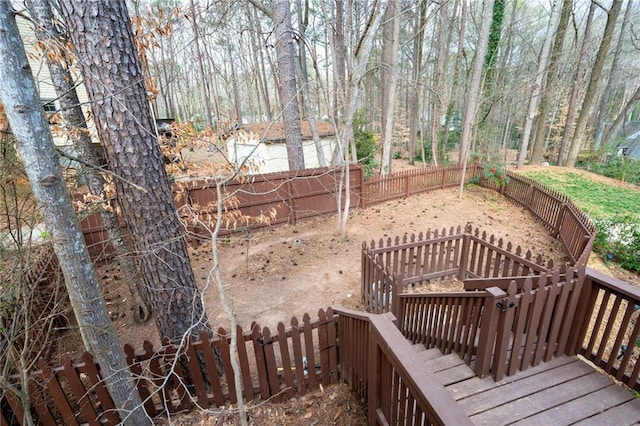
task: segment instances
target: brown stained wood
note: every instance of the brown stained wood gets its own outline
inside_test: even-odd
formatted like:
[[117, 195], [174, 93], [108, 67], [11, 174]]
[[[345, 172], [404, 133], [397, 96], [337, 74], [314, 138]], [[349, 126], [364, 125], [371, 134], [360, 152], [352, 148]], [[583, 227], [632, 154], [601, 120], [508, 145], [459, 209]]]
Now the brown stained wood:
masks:
[[85, 421], [91, 425], [98, 425], [97, 416], [86, 389], [85, 388], [70, 359], [63, 363], [63, 369], [57, 372], [57, 375], [66, 379], [73, 394], [75, 401], [77, 401], [80, 411], [83, 416]]
[[261, 399], [267, 399], [270, 393], [266, 363], [263, 346], [262, 345], [262, 336], [260, 333], [260, 326], [255, 323], [252, 327], [252, 333], [251, 333], [255, 357], [260, 389]]
[[618, 387], [612, 385], [582, 397], [557, 406], [551, 409], [527, 418], [514, 424], [521, 426], [527, 425], [536, 426], [545, 424], [562, 425], [566, 425], [573, 424], [582, 420], [588, 421], [588, 418], [603, 411], [607, 408], [622, 404], [633, 398], [631, 394]]
[[313, 390], [317, 389], [318, 385], [316, 370], [316, 365], [314, 349], [313, 334], [313, 327], [312, 329], [310, 318], [308, 314], [304, 314], [303, 318], [304, 330], [305, 352], [307, 360], [307, 368], [308, 374], [307, 376], [309, 384], [309, 389]]
[[225, 399], [220, 380], [214, 356], [214, 350], [208, 334], [205, 330], [200, 333], [200, 338], [203, 348], [203, 358], [208, 372], [207, 379], [210, 385], [211, 392], [213, 395], [213, 403], [218, 407], [225, 405]]
[[461, 400], [457, 402], [469, 416], [503, 404], [518, 400], [518, 399], [544, 390], [572, 379], [592, 373], [593, 369], [583, 362], [573, 362], [562, 367], [549, 370], [543, 370], [537, 374], [499, 386]]
[[145, 359], [150, 359], [148, 367], [150, 375], [155, 386], [161, 390], [157, 393], [160, 399], [160, 407], [159, 411], [167, 410], [171, 413], [176, 411], [171, 395], [171, 390], [169, 385], [165, 380], [165, 373], [160, 365], [160, 361], [164, 356], [161, 348], [156, 355], [152, 344], [148, 341], [144, 341], [143, 346]]
[[186, 387], [188, 372], [184, 370], [183, 363], [184, 359], [182, 353], [178, 353], [176, 347], [170, 344], [168, 339], [163, 339], [163, 345], [165, 349], [165, 355], [168, 359], [166, 361], [170, 370], [168, 373], [173, 381], [173, 388], [178, 395], [179, 403], [177, 411], [187, 410], [191, 408], [193, 404], [191, 400], [189, 392]]
[[280, 322], [277, 327], [278, 331], [278, 338], [280, 353], [280, 357], [282, 365], [281, 370], [286, 388], [286, 393], [287, 398], [291, 398], [295, 396], [295, 389], [293, 380], [292, 363], [289, 355], [288, 342], [286, 331], [284, 324]]
[[59, 412], [63, 422], [67, 425], [74, 426], [78, 425], [75, 415], [60, 384], [56, 375], [42, 358], [38, 362], [38, 366], [46, 383], [49, 393], [53, 399], [53, 403], [56, 409]]
[[143, 375], [142, 369], [140, 364], [136, 358], [135, 352], [133, 347], [127, 344], [126, 343], [124, 350], [129, 368], [132, 373], [136, 383], [136, 387], [141, 398], [146, 412], [152, 416], [156, 416], [157, 414], [154, 403], [152, 399], [147, 380]]
[[[547, 362], [554, 356], [559, 355], [558, 351], [559, 347], [559, 339], [560, 331], [564, 322], [566, 320], [565, 313], [570, 294], [574, 291], [575, 285], [575, 281], [565, 276], [565, 281], [559, 284], [560, 286], [560, 295], [558, 296], [553, 316], [553, 320], [550, 326], [548, 337], [548, 342], [546, 352], [543, 357], [543, 361]], [[559, 276], [559, 269], [556, 274]]]
[[[270, 392], [270, 398], [276, 403], [281, 401], [280, 388], [280, 381], [278, 376], [274, 345], [274, 339], [271, 335], [270, 328], [264, 327], [262, 335], [263, 335], [262, 342], [265, 358], [267, 372]], [[274, 338], [277, 339], [277, 334]], [[286, 339], [284, 343], [286, 346]], [[264, 395], [262, 399], [265, 399]]]
[[232, 369], [230, 354], [230, 335], [221, 326], [217, 331], [218, 337], [211, 342], [214, 350], [219, 351], [221, 361], [223, 365], [223, 372], [227, 387], [228, 396], [231, 403], [237, 403], [236, 391], [233, 368]]
[[610, 380], [595, 372], [579, 377], [516, 400], [510, 403], [498, 406], [471, 417], [475, 425], [487, 425], [508, 424], [545, 411], [550, 409], [556, 406], [587, 395], [594, 392], [611, 385]]
[[551, 344], [548, 341], [549, 329], [554, 319], [555, 307], [558, 296], [564, 284], [557, 283], [558, 279], [557, 274], [553, 274], [552, 283], [548, 288], [547, 298], [538, 330], [537, 343], [533, 359], [533, 365], [536, 366], [541, 362], [546, 349], [546, 345]]
[[10, 392], [6, 392], [2, 395], [10, 406], [16, 420], [21, 424], [24, 417], [24, 409], [20, 400], [14, 393]]
[[601, 302], [598, 308], [598, 313], [594, 324], [586, 351], [591, 360], [592, 358], [593, 350], [596, 344], [599, 344], [598, 333], [600, 332], [606, 313], [606, 306], [608, 305], [609, 299], [612, 293], [609, 291], [605, 291]]
[[[196, 351], [195, 342], [186, 342], [186, 354], [189, 372], [188, 373], [193, 385], [197, 399], [198, 405], [204, 408], [209, 408], [209, 403], [205, 383], [202, 376], [203, 372], [199, 362], [199, 356]], [[200, 350], [202, 347], [201, 342], [198, 345]]]
[[[35, 410], [40, 424], [47, 426], [56, 424], [55, 420], [47, 405], [43, 399], [41, 392], [46, 389], [41, 387], [39, 383], [36, 383], [32, 376], [29, 380], [29, 394], [31, 405]], [[115, 418], [116, 423], [119, 419], [117, 415], [113, 416], [109, 418]], [[0, 419], [0, 424], [4, 425], [9, 424]]]
[[320, 362], [320, 380], [323, 385], [327, 385], [330, 384], [329, 350], [327, 331], [327, 321], [325, 313], [323, 309], [319, 309], [318, 313], [319, 323], [317, 328]]
[[596, 415], [575, 424], [577, 426], [582, 426], [598, 424], [601, 425], [611, 425], [634, 424], [640, 423], [640, 399], [635, 398], [612, 409], [600, 413]]
[[534, 294], [532, 291], [532, 282], [531, 278], [526, 279], [522, 290], [520, 294], [517, 308], [515, 321], [513, 329], [512, 348], [511, 354], [507, 371], [507, 375], [513, 375], [521, 367], [520, 362], [520, 347], [522, 346], [524, 339], [524, 333], [527, 322], [530, 307], [534, 298]]
[[497, 330], [494, 358], [492, 366], [493, 376], [496, 381], [501, 380], [507, 367], [509, 344], [514, 317], [518, 302], [517, 295], [517, 289], [515, 282], [511, 282], [507, 291], [507, 297], [502, 299], [499, 307], [500, 312]]
[[292, 330], [291, 334], [294, 356], [296, 372], [296, 378], [298, 385], [298, 394], [303, 396], [306, 392], [306, 382], [304, 374], [305, 368], [302, 357], [302, 349], [300, 337], [299, 324], [297, 318], [293, 317], [291, 321]]
[[538, 278], [534, 286], [534, 299], [530, 317], [526, 329], [526, 339], [522, 357], [521, 370], [526, 370], [530, 365], [532, 361], [538, 330], [538, 326], [541, 320], [543, 308], [546, 300], [547, 291], [545, 288], [547, 280], [546, 274], [542, 273]]
[[85, 373], [91, 382], [91, 388], [95, 393], [101, 406], [101, 410], [100, 416], [106, 418], [110, 424], [117, 424], [120, 422], [120, 418], [115, 409], [115, 405], [97, 368], [92, 356], [87, 352], [85, 352], [82, 357], [84, 365], [78, 369], [81, 373]]
[[326, 316], [328, 322], [327, 327], [327, 341], [329, 356], [329, 365], [330, 383], [334, 384], [338, 382], [338, 357], [337, 334], [337, 324], [334, 317], [332, 307], [327, 307]]

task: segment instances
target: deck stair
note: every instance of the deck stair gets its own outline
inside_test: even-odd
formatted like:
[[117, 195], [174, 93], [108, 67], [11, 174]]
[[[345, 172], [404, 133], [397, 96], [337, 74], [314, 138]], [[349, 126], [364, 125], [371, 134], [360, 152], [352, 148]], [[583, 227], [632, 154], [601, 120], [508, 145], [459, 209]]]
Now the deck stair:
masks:
[[561, 356], [503, 379], [497, 382], [491, 377], [479, 378], [469, 366], [456, 354], [443, 355], [439, 349], [428, 349], [417, 343], [414, 347], [429, 369], [459, 404], [475, 425], [567, 425], [571, 424], [590, 425], [628, 425], [640, 423], [640, 398], [636, 398], [631, 391], [617, 384], [613, 380], [597, 371], [593, 366], [576, 356]]

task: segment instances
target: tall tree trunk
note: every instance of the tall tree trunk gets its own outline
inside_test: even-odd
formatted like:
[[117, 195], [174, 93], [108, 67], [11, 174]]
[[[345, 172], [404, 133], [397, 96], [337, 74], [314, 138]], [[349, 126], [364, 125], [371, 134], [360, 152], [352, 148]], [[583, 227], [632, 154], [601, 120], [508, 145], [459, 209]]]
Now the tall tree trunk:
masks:
[[469, 149], [472, 130], [472, 126], [476, 116], [480, 93], [483, 62], [487, 49], [489, 33], [492, 19], [493, 0], [487, 0], [484, 5], [482, 24], [474, 58], [474, 64], [472, 76], [464, 114], [459, 159], [459, 164], [463, 166], [461, 181], [459, 189], [459, 196], [462, 197], [463, 193]]
[[591, 2], [586, 21], [583, 39], [577, 61], [574, 77], [572, 80], [570, 97], [569, 98], [563, 133], [559, 150], [557, 164], [560, 166], [564, 166], [566, 162], [568, 146], [574, 126], [574, 121], [577, 107], [577, 103], [579, 91], [586, 69], [588, 58], [587, 53], [593, 18], [596, 6], [596, 2]]
[[501, 36], [503, 19], [505, 10], [505, 0], [496, 0], [493, 5], [492, 18], [487, 49], [484, 59], [483, 70], [484, 77], [483, 92], [483, 98], [480, 107], [480, 114], [478, 126], [485, 145], [483, 148], [489, 158], [494, 157], [498, 147], [491, 132], [487, 132], [487, 125], [488, 117], [495, 102], [496, 102], [495, 85], [496, 63], [498, 58], [498, 49]]
[[212, 117], [209, 93], [207, 89], [207, 75], [205, 71], [203, 55], [201, 50], [199, 28], [197, 23], [197, 19], [194, 0], [190, 0], [191, 22], [194, 35], [194, 47], [195, 47], [199, 73], [200, 77], [199, 81], [202, 100], [205, 116], [205, 122], [208, 127], [212, 127]]
[[[527, 154], [530, 136], [537, 109], [538, 102], [541, 92], [543, 82], [547, 71], [547, 66], [549, 59], [553, 34], [555, 34], [559, 15], [557, 4], [553, 2], [551, 16], [548, 26], [546, 35], [541, 51], [536, 75], [534, 84], [531, 90], [528, 109], [525, 121], [521, 143], [518, 154], [517, 163], [518, 168], [523, 167]], [[539, 119], [544, 120], [544, 116]]]
[[590, 116], [598, 89], [599, 83], [602, 78], [602, 72], [607, 54], [608, 54], [618, 17], [623, 1], [613, 1], [611, 8], [607, 14], [607, 21], [595, 61], [591, 71], [589, 82], [580, 113], [577, 120], [576, 127], [566, 163], [567, 167], [574, 167], [581, 148], [584, 142], [587, 138], [586, 131], [587, 124]]
[[427, 0], [420, 1], [419, 13], [416, 20], [416, 28], [414, 42], [414, 57], [411, 74], [411, 82], [409, 92], [408, 108], [409, 114], [409, 141], [408, 148], [409, 164], [414, 164], [416, 153], [417, 136], [419, 127], [420, 110], [419, 84], [422, 72], [423, 48], [426, 20]]
[[612, 136], [616, 134], [618, 129], [624, 122], [629, 112], [640, 99], [640, 86], [639, 86], [629, 100], [625, 104], [621, 109], [621, 110], [615, 118], [612, 124], [606, 131], [604, 136], [604, 140], [606, 144], [610, 144]]
[[[190, 264], [186, 242], [183, 237], [164, 166], [145, 92], [144, 82], [138, 65], [135, 46], [128, 13], [124, 1], [99, 0], [89, 4], [80, 0], [62, 0], [61, 6], [78, 58], [93, 111], [99, 136], [106, 152], [109, 167], [135, 185], [117, 179], [115, 183], [119, 203], [123, 211], [125, 222], [131, 234], [155, 315], [155, 319], [160, 335], [176, 341], [186, 335], [197, 336], [200, 330], [211, 331]], [[109, 43], [105, 43], [104, 34], [110, 34]]]
[[33, 193], [46, 225], [52, 236], [53, 246], [63, 273], [68, 293], [86, 349], [91, 352], [101, 367], [103, 378], [125, 425], [151, 425], [131, 377], [123, 350], [108, 314], [85, 242], [74, 212], [60, 168], [52, 139], [23, 46], [10, 2], [2, 1], [0, 5], [0, 73], [3, 77], [3, 83], [0, 87], [0, 99], [5, 106], [6, 113], [17, 141], [16, 148], [23, 161]]
[[440, 140], [440, 132], [442, 128], [442, 117], [446, 115], [445, 104], [446, 98], [445, 79], [446, 81], [445, 69], [449, 56], [449, 27], [450, 23], [449, 19], [448, 10], [449, 2], [445, 2], [440, 5], [439, 12], [439, 17], [437, 29], [437, 55], [434, 75], [433, 80], [433, 88], [432, 99], [433, 111], [431, 115], [431, 146], [432, 164], [437, 166], [439, 158], [440, 145], [446, 146], [446, 140]]
[[275, 27], [276, 47], [279, 81], [278, 87], [281, 101], [289, 168], [291, 170], [304, 169], [305, 167], [301, 135], [300, 118], [295, 70], [295, 58], [293, 46], [293, 30], [291, 26], [290, 0], [277, 0], [274, 5], [272, 16]]
[[[70, 128], [68, 129], [76, 151], [81, 159], [92, 165], [99, 165], [100, 159], [93, 146], [69, 68], [71, 62], [67, 56], [53, 59], [46, 55], [52, 82], [56, 92], [62, 115]], [[124, 236], [118, 220], [114, 213], [103, 208], [103, 203], [99, 203], [100, 214], [111, 243], [115, 250], [117, 260], [122, 270], [132, 300], [131, 304], [134, 311], [134, 318], [137, 323], [143, 323], [149, 320], [151, 316], [151, 309], [147, 301], [147, 295], [131, 255], [132, 252]], [[37, 37], [44, 45], [49, 46], [66, 42], [66, 35], [55, 26], [55, 22], [49, 2], [45, 0], [27, 0], [26, 2], [35, 25], [35, 32]], [[90, 193], [106, 201], [103, 178], [96, 168], [88, 167], [82, 167], [83, 173], [86, 177]], [[65, 50], [61, 49], [63, 55]]]
[[557, 30], [552, 50], [544, 89], [541, 97], [538, 118], [536, 136], [532, 149], [531, 158], [531, 164], [537, 164], [541, 162], [544, 151], [546, 128], [551, 126], [547, 126], [549, 111], [556, 94], [555, 88], [558, 81], [558, 69], [564, 43], [568, 21], [571, 12], [572, 0], [563, 0], [562, 7]]
[[309, 89], [309, 80], [307, 66], [305, 35], [308, 24], [309, 2], [305, 0], [304, 15], [301, 1], [297, 0], [297, 11], [299, 34], [297, 38], [298, 42], [298, 47], [300, 78], [302, 98], [302, 102], [305, 112], [306, 118], [309, 124], [316, 151], [319, 167], [325, 167], [328, 165], [316, 125], [316, 115], [314, 112]]
[[633, 0], [628, 0], [627, 7], [623, 19], [612, 63], [610, 72], [607, 78], [607, 83], [604, 89], [597, 109], [596, 124], [596, 131], [594, 143], [594, 150], [600, 149], [604, 134], [605, 121], [608, 117], [606, 112], [613, 94], [613, 85], [618, 79], [620, 58], [624, 45], [624, 39], [628, 33], [631, 12], [633, 9]]
[[398, 59], [399, 39], [399, 11], [397, 0], [390, 0], [385, 15], [383, 29], [383, 80], [386, 87], [381, 91], [385, 95], [382, 107], [383, 115], [382, 114], [383, 146], [380, 172], [384, 175], [391, 172], [391, 153], [393, 141], [394, 115], [397, 95], [396, 90], [398, 75], [398, 68], [397, 63]]

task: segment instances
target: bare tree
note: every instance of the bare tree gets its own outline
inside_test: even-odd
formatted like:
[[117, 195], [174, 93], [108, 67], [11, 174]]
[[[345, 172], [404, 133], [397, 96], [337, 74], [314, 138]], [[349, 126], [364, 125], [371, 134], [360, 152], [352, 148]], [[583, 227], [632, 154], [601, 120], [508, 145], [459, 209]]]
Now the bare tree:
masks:
[[555, 95], [555, 88], [558, 81], [558, 69], [560, 64], [561, 56], [564, 44], [566, 31], [572, 4], [572, 0], [563, 0], [557, 31], [554, 38], [544, 90], [542, 91], [541, 95], [537, 126], [537, 130], [535, 134], [535, 140], [532, 147], [531, 160], [531, 164], [536, 164], [541, 161], [544, 150], [544, 143], [549, 113], [553, 98]]
[[[136, 186], [119, 179], [115, 181], [116, 191], [125, 222], [132, 236], [134, 247], [139, 257], [139, 262], [160, 335], [175, 341], [188, 335], [197, 336], [200, 330], [211, 331], [190, 263], [186, 244], [175, 208], [146, 95], [146, 90], [137, 59], [136, 49], [125, 2], [102, 0], [89, 3], [78, 0], [61, 0], [61, 7], [74, 45], [95, 118], [97, 130], [106, 153], [109, 168], [118, 173]], [[109, 43], [105, 43], [104, 32], [110, 33]]]
[[409, 117], [408, 121], [409, 129], [409, 138], [408, 149], [409, 163], [414, 165], [416, 153], [417, 136], [420, 120], [420, 99], [419, 94], [420, 80], [422, 72], [423, 50], [423, 46], [426, 22], [427, 1], [420, 1], [419, 12], [416, 17], [415, 31], [413, 53], [414, 54], [411, 75], [411, 81], [409, 87]]
[[527, 154], [528, 147], [539, 99], [542, 91], [543, 82], [546, 74], [548, 61], [550, 54], [551, 46], [558, 22], [558, 9], [555, 2], [552, 5], [551, 17], [547, 29], [547, 33], [542, 46], [538, 63], [537, 71], [529, 100], [528, 108], [524, 126], [523, 133], [517, 160], [517, 167], [521, 168], [524, 164]]
[[389, 0], [389, 4], [385, 13], [383, 28], [383, 51], [382, 78], [385, 83], [382, 93], [382, 155], [380, 171], [382, 175], [384, 175], [391, 172], [391, 151], [393, 142], [394, 116], [396, 100], [396, 89], [399, 71], [397, 67], [399, 43], [399, 9], [397, 0]]
[[483, 63], [487, 48], [490, 28], [492, 20], [492, 16], [493, 0], [489, 0], [484, 3], [484, 8], [480, 33], [474, 57], [474, 62], [473, 71], [465, 108], [459, 156], [459, 162], [463, 168], [459, 192], [459, 196], [462, 197], [464, 185], [472, 128], [476, 116], [479, 100]]
[[574, 167], [579, 153], [586, 138], [586, 132], [587, 124], [591, 114], [600, 82], [602, 78], [602, 73], [605, 61], [609, 51], [617, 21], [623, 1], [619, 0], [613, 2], [607, 13], [607, 21], [594, 64], [592, 68], [590, 78], [577, 122], [566, 164], [567, 167]]
[[123, 351], [112, 324], [81, 232], [58, 164], [53, 142], [27, 58], [20, 40], [14, 13], [9, 2], [1, 1], [0, 6], [0, 74], [4, 79], [0, 92], [0, 98], [5, 105], [8, 118], [17, 141], [16, 148], [24, 163], [26, 172], [45, 223], [52, 235], [53, 246], [63, 272], [68, 293], [85, 346], [94, 356], [101, 367], [107, 386], [125, 424], [136, 425], [153, 424], [145, 412], [139, 396], [133, 383]]
[[[109, 236], [109, 240], [115, 249], [116, 258], [123, 272], [132, 300], [135, 322], [142, 323], [148, 321], [151, 317], [151, 309], [146, 299], [146, 292], [131, 255], [132, 251], [122, 232], [118, 219], [112, 209], [108, 210], [103, 206], [107, 202], [105, 192], [105, 183], [98, 168], [94, 167], [99, 165], [100, 159], [93, 145], [69, 67], [71, 62], [63, 48], [57, 49], [60, 55], [50, 54], [45, 56], [53, 85], [57, 94], [62, 116], [69, 127], [68, 132], [80, 159], [90, 165], [81, 169], [86, 177], [90, 193], [100, 199], [98, 206], [103, 224]], [[38, 39], [46, 46], [62, 47], [67, 37], [57, 26], [49, 2], [42, 0], [27, 0], [26, 2], [35, 24], [35, 32]]]

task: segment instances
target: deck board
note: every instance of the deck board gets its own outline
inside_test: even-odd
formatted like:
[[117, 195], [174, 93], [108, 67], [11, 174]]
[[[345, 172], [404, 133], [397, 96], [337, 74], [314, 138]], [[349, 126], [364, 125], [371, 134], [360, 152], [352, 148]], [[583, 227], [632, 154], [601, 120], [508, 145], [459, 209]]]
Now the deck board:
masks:
[[473, 369], [454, 359], [451, 354], [427, 361], [427, 365], [467, 414], [475, 425], [567, 425], [576, 423], [582, 425], [623, 425], [640, 423], [640, 399], [636, 398], [630, 391], [614, 383], [612, 379], [600, 373], [592, 365], [577, 357], [559, 357], [504, 378], [496, 383], [491, 377], [479, 378], [473, 374]]

